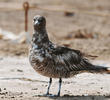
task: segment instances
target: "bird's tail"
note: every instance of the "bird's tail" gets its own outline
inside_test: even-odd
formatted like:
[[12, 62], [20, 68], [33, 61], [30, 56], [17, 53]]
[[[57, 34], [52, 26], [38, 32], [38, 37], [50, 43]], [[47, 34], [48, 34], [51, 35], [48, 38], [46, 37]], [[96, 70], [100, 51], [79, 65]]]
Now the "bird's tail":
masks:
[[95, 73], [105, 73], [110, 74], [110, 67], [100, 66], [97, 65], [93, 65], [90, 71], [90, 72]]

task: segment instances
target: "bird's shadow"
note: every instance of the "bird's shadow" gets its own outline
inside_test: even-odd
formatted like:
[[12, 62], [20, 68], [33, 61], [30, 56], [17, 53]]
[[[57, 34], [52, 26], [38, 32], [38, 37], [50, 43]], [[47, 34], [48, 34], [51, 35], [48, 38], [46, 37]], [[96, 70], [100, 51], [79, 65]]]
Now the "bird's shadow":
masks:
[[109, 100], [110, 98], [110, 96], [105, 96], [91, 95], [85, 96], [81, 96], [67, 95], [62, 95], [64, 96], [56, 97], [45, 97], [48, 98], [58, 100]]

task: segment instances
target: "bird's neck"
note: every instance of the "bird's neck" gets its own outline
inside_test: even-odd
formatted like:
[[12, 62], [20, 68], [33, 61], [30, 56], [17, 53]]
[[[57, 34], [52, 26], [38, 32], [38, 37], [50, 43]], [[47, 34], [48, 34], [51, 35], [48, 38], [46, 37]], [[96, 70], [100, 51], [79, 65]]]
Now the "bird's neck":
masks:
[[43, 30], [34, 30], [34, 35], [33, 33], [32, 42], [36, 45], [40, 45], [38, 46], [44, 45], [49, 43], [49, 40], [46, 29], [41, 29]]

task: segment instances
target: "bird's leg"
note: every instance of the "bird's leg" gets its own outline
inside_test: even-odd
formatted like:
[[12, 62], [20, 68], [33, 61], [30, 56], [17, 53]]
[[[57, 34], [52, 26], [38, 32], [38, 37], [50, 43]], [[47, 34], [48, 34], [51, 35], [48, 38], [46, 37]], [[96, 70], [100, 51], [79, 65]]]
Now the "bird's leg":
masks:
[[52, 82], [52, 78], [50, 78], [49, 83], [46, 94], [41, 95], [37, 95], [41, 97], [44, 96], [42, 97], [49, 96], [53, 96], [55, 95], [49, 94], [50, 87]]
[[50, 78], [49, 83], [47, 90], [46, 96], [47, 95], [49, 95], [49, 92], [52, 81], [52, 78]]
[[59, 88], [57, 96], [60, 96], [61, 87], [62, 81], [61, 77], [59, 80]]

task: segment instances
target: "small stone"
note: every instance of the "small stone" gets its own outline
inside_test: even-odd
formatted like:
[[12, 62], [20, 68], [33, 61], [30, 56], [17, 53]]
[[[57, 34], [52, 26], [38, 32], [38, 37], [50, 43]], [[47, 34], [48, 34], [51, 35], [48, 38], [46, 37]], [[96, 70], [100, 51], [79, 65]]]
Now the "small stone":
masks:
[[23, 70], [17, 69], [18, 72], [23, 72]]
[[66, 12], [68, 11], [64, 12], [64, 15], [69, 17], [74, 16], [75, 13], [73, 12]]
[[20, 96], [18, 97], [22, 97], [24, 96]]
[[3, 98], [4, 98], [4, 96], [0, 97]]
[[13, 95], [11, 98], [15, 98]]
[[103, 89], [103, 87], [99, 88], [102, 89]]
[[38, 88], [34, 88], [31, 90], [38, 90]]

